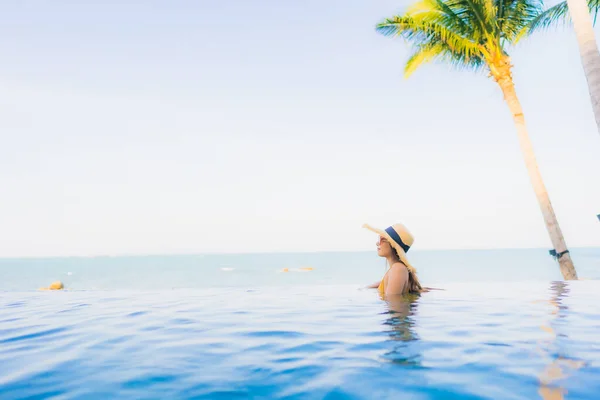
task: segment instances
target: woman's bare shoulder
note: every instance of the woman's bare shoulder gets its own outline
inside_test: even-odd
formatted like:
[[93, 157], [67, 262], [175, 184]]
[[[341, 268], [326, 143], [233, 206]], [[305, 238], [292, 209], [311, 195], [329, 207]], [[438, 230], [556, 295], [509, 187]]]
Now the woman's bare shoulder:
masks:
[[399, 272], [408, 272], [408, 270], [406, 266], [402, 263], [400, 262], [396, 262], [394, 263], [393, 263], [390, 269], [391, 270], [395, 270]]
[[396, 276], [408, 276], [408, 270], [405, 265], [400, 262], [393, 263], [389, 271], [390, 273], [395, 275]]

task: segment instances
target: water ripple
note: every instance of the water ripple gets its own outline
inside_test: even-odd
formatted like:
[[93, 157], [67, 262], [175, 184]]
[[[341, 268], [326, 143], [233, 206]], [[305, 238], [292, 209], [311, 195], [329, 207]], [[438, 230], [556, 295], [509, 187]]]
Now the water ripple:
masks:
[[600, 313], [595, 306], [600, 298], [599, 282], [585, 282], [513, 286], [509, 293], [497, 286], [465, 285], [442, 292], [429, 293], [414, 302], [382, 302], [374, 293], [350, 287], [263, 289], [255, 291], [237, 290], [183, 290], [163, 292], [66, 292], [59, 295], [4, 292], [0, 298], [0, 399], [50, 398], [73, 399], [214, 398], [409, 398], [514, 399], [549, 398], [567, 391], [572, 398], [594, 398], [600, 389], [597, 377], [600, 372]]

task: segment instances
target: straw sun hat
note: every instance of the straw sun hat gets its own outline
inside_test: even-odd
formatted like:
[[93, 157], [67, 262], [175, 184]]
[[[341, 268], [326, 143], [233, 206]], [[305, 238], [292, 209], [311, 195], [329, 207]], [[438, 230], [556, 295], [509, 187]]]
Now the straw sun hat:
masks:
[[396, 251], [401, 261], [406, 267], [412, 276], [416, 284], [421, 287], [420, 283], [417, 277], [416, 270], [410, 263], [407, 258], [407, 253], [413, 244], [414, 238], [408, 229], [404, 225], [397, 223], [383, 230], [374, 228], [367, 224], [364, 224], [363, 227], [373, 232], [386, 239]]

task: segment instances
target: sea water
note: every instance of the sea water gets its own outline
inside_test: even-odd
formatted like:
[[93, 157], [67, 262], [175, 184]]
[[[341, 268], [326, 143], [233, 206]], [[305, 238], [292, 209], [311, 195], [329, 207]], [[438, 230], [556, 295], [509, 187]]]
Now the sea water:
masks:
[[[573, 249], [572, 254], [582, 281], [561, 282], [557, 265], [545, 250], [422, 251], [410, 255], [424, 285], [441, 288], [418, 297], [387, 302], [363, 286], [380, 278], [386, 267], [373, 253], [339, 253], [208, 255], [32, 259], [2, 259], [0, 265], [0, 399], [221, 399], [249, 398], [364, 399], [409, 398], [422, 399], [560, 399], [596, 399], [600, 389], [600, 249]], [[58, 279], [64, 282], [68, 291], [42, 292], [35, 290]]]

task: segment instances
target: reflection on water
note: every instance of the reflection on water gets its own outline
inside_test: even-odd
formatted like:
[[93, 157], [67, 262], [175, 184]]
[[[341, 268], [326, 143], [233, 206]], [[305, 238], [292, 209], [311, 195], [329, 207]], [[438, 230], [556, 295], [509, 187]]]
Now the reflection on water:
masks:
[[558, 342], [559, 338], [566, 338], [567, 336], [559, 331], [561, 319], [567, 318], [568, 306], [564, 305], [563, 301], [567, 296], [569, 292], [569, 282], [559, 281], [551, 283], [551, 288], [552, 296], [548, 302], [553, 308], [551, 312], [552, 318], [547, 325], [543, 325], [539, 328], [550, 334], [550, 339], [540, 343], [543, 347], [543, 353], [551, 356], [551, 361], [539, 375], [539, 382], [540, 386], [538, 392], [544, 400], [562, 400], [567, 392], [564, 386], [564, 381], [575, 371], [585, 366], [585, 362], [571, 358], [561, 353]]
[[430, 292], [417, 299], [393, 298], [382, 302], [374, 292], [351, 286], [211, 289], [207, 290], [26, 292], [0, 293], [0, 399], [5, 400], [33, 398], [106, 399], [230, 399], [234, 398], [473, 399], [596, 399], [600, 390], [600, 310], [600, 281], [562, 283], [530, 282], [518, 284], [448, 284], [445, 291]]
[[418, 303], [418, 296], [409, 295], [407, 296], [387, 296], [384, 300], [386, 305], [388, 317], [383, 323], [385, 326], [385, 331], [389, 336], [392, 341], [399, 342], [391, 351], [386, 352], [383, 356], [384, 359], [392, 363], [413, 366], [421, 366], [421, 356], [412, 342], [417, 341], [418, 337], [415, 331], [415, 318], [417, 313]]

